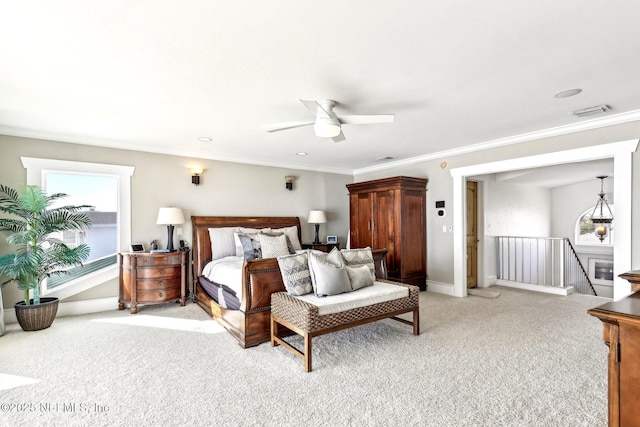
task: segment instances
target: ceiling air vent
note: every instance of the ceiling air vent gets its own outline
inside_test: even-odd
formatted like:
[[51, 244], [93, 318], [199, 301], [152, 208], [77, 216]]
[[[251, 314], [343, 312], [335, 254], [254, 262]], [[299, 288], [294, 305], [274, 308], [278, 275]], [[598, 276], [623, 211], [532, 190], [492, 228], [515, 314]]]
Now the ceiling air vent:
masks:
[[382, 157], [376, 158], [377, 161], [381, 161], [392, 160], [395, 158], [392, 156], [384, 156]]
[[586, 108], [579, 110], [574, 111], [570, 114], [572, 114], [578, 117], [583, 117], [596, 114], [600, 114], [610, 110], [612, 109], [607, 105], [602, 104], [604, 105], [600, 105]]

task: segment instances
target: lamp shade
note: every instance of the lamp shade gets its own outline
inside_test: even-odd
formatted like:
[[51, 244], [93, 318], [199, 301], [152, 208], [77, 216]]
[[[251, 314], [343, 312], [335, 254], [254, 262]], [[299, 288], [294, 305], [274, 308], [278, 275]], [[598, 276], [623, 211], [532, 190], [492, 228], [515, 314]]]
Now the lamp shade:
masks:
[[185, 223], [184, 215], [182, 209], [173, 207], [163, 207], [159, 209], [157, 220], [157, 224], [171, 225], [176, 224], [181, 224]]
[[326, 223], [327, 221], [325, 212], [321, 210], [311, 210], [309, 214], [308, 219], [308, 223], [313, 224], [317, 224]]

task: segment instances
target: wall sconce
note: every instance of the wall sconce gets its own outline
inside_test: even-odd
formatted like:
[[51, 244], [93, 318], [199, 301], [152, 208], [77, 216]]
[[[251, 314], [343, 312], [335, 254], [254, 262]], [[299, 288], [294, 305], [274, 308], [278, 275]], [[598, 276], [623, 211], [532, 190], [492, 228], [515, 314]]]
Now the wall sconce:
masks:
[[192, 169], [191, 167], [192, 177], [192, 184], [193, 184], [197, 186], [200, 184], [200, 175], [203, 171], [203, 169], [198, 167], [193, 167]]
[[285, 176], [286, 186], [285, 188], [290, 191], [292, 191], [293, 187], [293, 181], [295, 181], [296, 177], [294, 176]]

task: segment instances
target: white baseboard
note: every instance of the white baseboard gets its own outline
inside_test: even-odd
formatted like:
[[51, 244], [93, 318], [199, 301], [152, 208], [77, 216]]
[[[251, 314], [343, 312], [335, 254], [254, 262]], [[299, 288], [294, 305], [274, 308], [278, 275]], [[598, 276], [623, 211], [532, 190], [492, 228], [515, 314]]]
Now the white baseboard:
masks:
[[498, 279], [496, 284], [500, 286], [508, 287], [532, 291], [552, 294], [566, 296], [575, 292], [574, 286], [571, 286], [564, 288], [531, 284], [525, 283], [502, 280]]
[[[65, 302], [60, 302], [58, 308], [56, 317], [61, 317], [93, 313], [108, 311], [117, 309], [118, 305], [118, 297], [108, 297], [107, 298], [103, 298], [79, 301]], [[5, 324], [17, 323], [17, 319], [15, 315], [15, 309], [11, 308], [4, 310], [5, 320]]]
[[429, 292], [432, 292], [451, 296], [455, 296], [455, 288], [453, 284], [451, 284], [429, 280], [427, 280], [427, 288]]

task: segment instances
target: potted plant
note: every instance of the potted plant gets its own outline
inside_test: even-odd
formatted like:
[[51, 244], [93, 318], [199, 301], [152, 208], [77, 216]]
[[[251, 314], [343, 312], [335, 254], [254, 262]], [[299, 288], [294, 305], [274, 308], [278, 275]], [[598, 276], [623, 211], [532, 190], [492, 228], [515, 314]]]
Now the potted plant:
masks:
[[[47, 195], [39, 186], [26, 185], [20, 191], [0, 185], [0, 212], [10, 215], [0, 219], [0, 232], [7, 233], [7, 243], [16, 248], [15, 252], [0, 256], [0, 275], [9, 278], [1, 286], [14, 281], [24, 292], [24, 301], [15, 303], [16, 316], [23, 330], [35, 330], [44, 329], [50, 326], [57, 312], [59, 298], [41, 298], [41, 286], [44, 279], [53, 275], [65, 274], [70, 267], [79, 266], [88, 258], [90, 249], [85, 243], [72, 248], [66, 245], [56, 234], [61, 232], [75, 230], [87, 230], [91, 225], [91, 220], [82, 210], [91, 207], [87, 205], [52, 207], [53, 203], [68, 195], [61, 193]], [[33, 298], [29, 297], [32, 290]]]

